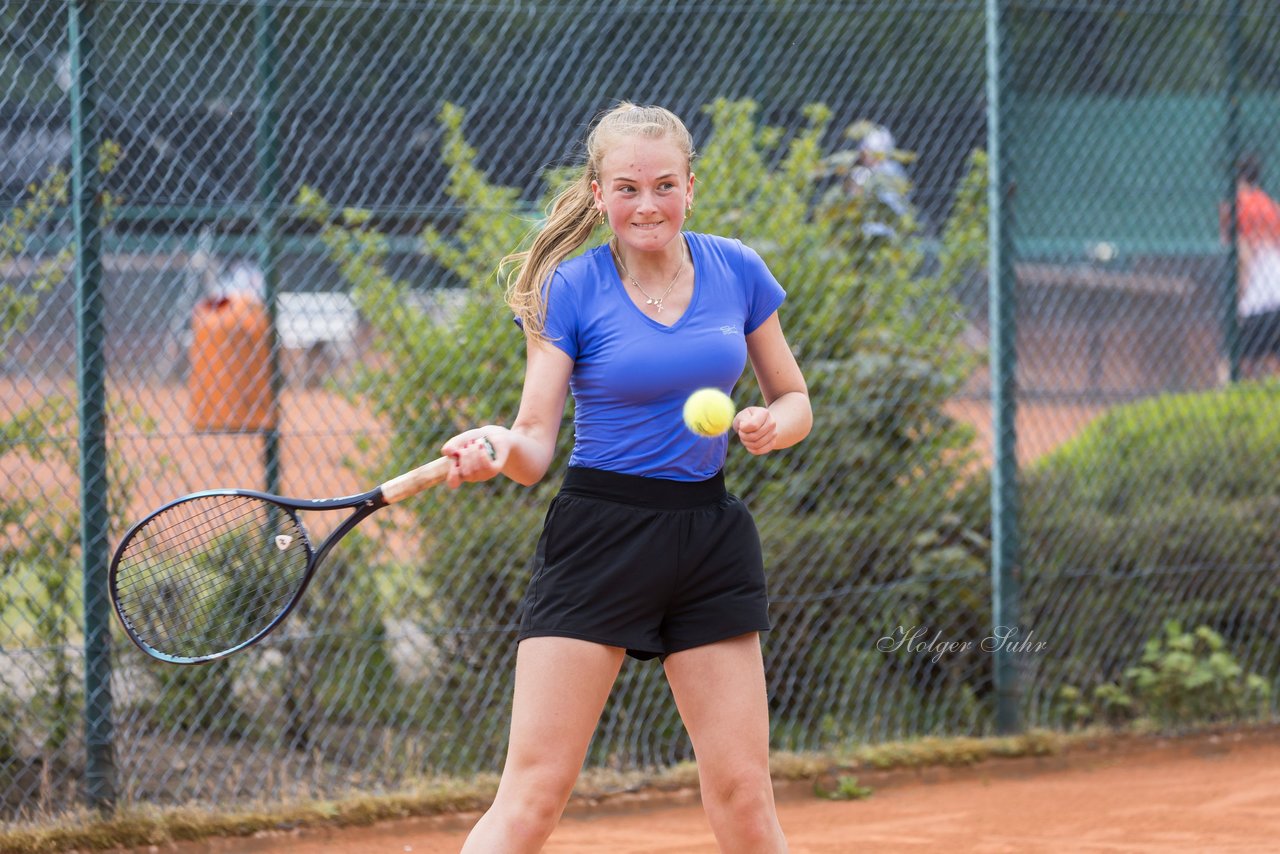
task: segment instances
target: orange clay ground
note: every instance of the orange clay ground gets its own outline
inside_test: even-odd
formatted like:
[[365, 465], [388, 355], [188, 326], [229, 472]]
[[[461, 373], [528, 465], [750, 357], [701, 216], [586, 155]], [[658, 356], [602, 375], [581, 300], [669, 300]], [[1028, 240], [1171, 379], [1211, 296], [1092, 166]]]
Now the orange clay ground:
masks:
[[[866, 800], [830, 801], [814, 797], [811, 784], [779, 784], [779, 809], [792, 854], [834, 854], [838, 852], [1217, 852], [1274, 850], [1280, 835], [1280, 731], [1263, 730], [1172, 739], [1120, 738], [1052, 757], [992, 760], [967, 768], [869, 773], [858, 779], [875, 790]], [[544, 850], [548, 854], [710, 854], [718, 850], [693, 791], [609, 801], [598, 805], [573, 804]], [[137, 850], [178, 854], [402, 854], [443, 854], [458, 851], [475, 814], [406, 820], [359, 828], [280, 832], [250, 839], [220, 840]]]

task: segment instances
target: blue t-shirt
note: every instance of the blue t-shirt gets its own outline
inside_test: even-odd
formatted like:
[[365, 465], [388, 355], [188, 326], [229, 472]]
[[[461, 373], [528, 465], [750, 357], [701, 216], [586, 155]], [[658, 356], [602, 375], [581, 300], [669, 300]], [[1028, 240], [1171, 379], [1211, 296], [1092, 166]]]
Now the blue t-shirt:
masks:
[[773, 314], [785, 299], [785, 292], [757, 253], [736, 240], [685, 232], [695, 272], [692, 302], [672, 326], [663, 326], [634, 304], [619, 276], [607, 244], [560, 265], [549, 283], [545, 329], [547, 338], [575, 361], [569, 387], [575, 399], [575, 442], [569, 465], [672, 480], [693, 481], [709, 478], [724, 465], [728, 436], [711, 439], [696, 436], [683, 425], [683, 405], [689, 394], [702, 387], [714, 387], [730, 393], [748, 358], [745, 338]]

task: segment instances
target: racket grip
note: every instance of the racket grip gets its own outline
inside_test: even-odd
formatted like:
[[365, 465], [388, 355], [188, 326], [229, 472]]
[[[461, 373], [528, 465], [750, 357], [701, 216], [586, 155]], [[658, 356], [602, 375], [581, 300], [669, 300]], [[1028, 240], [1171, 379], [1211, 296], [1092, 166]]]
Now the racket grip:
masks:
[[396, 503], [445, 480], [452, 461], [447, 457], [442, 457], [387, 481], [380, 486], [382, 496], [388, 504]]
[[[380, 488], [384, 500], [390, 505], [412, 496], [445, 480], [453, 460], [448, 457], [442, 457], [383, 483]], [[487, 438], [481, 438], [491, 458], [496, 458], [496, 452]]]

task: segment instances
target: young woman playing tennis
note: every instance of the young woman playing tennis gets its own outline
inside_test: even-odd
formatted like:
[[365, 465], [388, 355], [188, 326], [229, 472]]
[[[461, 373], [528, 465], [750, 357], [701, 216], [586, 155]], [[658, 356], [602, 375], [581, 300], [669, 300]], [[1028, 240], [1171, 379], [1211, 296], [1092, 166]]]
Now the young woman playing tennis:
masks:
[[[547, 514], [522, 607], [508, 755], [495, 801], [471, 832], [463, 852], [537, 852], [554, 829], [572, 790], [608, 694], [626, 654], [641, 659], [659, 657], [697, 758], [702, 800], [721, 850], [738, 853], [786, 851], [774, 804], [769, 767], [768, 709], [759, 635], [770, 627], [762, 555], [754, 521], [738, 499], [726, 492], [722, 470], [729, 438], [703, 439], [684, 428], [681, 409], [690, 392], [706, 386], [730, 390], [750, 358], [764, 402], [736, 412], [731, 428], [751, 454], [763, 454], [798, 443], [811, 427], [807, 387], [776, 315], [786, 294], [757, 254], [736, 240], [681, 230], [694, 199], [693, 144], [684, 123], [666, 109], [623, 104], [601, 116], [587, 139], [587, 159], [580, 178], [559, 196], [530, 250], [511, 257], [519, 264], [507, 295], [527, 338], [526, 372], [520, 409], [512, 426], [485, 425], [454, 436], [442, 448], [453, 459], [448, 484], [486, 480], [501, 474], [527, 486], [541, 479], [550, 465], [568, 391], [575, 399], [575, 441], [567, 475]], [[607, 243], [565, 261], [605, 221], [614, 235]]]

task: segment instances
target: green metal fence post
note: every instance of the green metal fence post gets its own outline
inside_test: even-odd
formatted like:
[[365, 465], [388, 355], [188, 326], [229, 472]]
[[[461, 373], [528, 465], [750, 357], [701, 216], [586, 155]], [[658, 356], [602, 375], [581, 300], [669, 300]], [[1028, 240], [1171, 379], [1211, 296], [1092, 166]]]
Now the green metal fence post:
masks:
[[111, 809], [115, 801], [111, 682], [110, 635], [111, 609], [106, 587], [108, 529], [106, 443], [104, 325], [105, 302], [102, 291], [101, 218], [97, 159], [101, 141], [96, 105], [97, 66], [95, 14], [99, 0], [73, 0], [68, 5], [71, 75], [72, 172], [77, 325], [78, 401], [81, 501], [82, 586], [84, 605], [84, 704], [86, 756], [84, 794], [89, 807], [105, 811]]
[[1225, 89], [1226, 109], [1226, 204], [1228, 209], [1226, 274], [1220, 303], [1225, 350], [1228, 360], [1230, 381], [1235, 384], [1240, 377], [1241, 345], [1237, 309], [1239, 301], [1239, 273], [1238, 220], [1236, 178], [1237, 161], [1241, 154], [1241, 116], [1240, 75], [1242, 40], [1241, 0], [1230, 0], [1227, 11], [1227, 32]]
[[[993, 424], [992, 537], [992, 625], [996, 632], [1019, 626], [1018, 564], [1018, 510], [1016, 444], [1016, 332], [1015, 279], [1010, 228], [1009, 202], [1014, 184], [1008, 179], [1008, 118], [1011, 99], [1008, 39], [1008, 0], [986, 0], [987, 112], [989, 160], [989, 306], [991, 394]], [[1020, 732], [1019, 689], [1013, 655], [1006, 644], [999, 644], [993, 653], [996, 702], [996, 726], [999, 733]]]
[[284, 381], [281, 359], [281, 344], [277, 326], [278, 260], [279, 183], [277, 81], [278, 48], [276, 42], [278, 29], [277, 12], [273, 0], [258, 0], [256, 9], [257, 51], [257, 119], [255, 136], [256, 154], [256, 212], [258, 265], [263, 275], [265, 301], [270, 323], [270, 389], [273, 417], [264, 435], [265, 490], [280, 493], [280, 404]]

